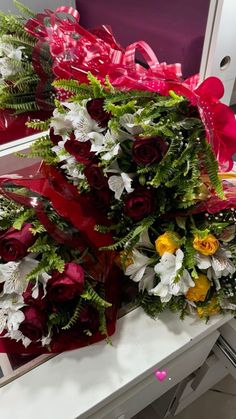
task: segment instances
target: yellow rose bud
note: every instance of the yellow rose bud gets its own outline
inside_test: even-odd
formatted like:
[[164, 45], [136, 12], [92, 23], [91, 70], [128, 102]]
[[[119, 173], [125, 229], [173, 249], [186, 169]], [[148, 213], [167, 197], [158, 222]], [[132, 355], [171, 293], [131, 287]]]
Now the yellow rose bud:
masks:
[[202, 254], [207, 256], [208, 255], [212, 255], [217, 251], [219, 247], [219, 243], [215, 236], [211, 234], [208, 234], [206, 237], [202, 238], [200, 238], [197, 234], [194, 238], [193, 243], [193, 247]]
[[155, 242], [155, 246], [157, 253], [161, 256], [166, 252], [174, 254], [173, 253], [179, 248], [179, 244], [178, 243], [180, 238], [178, 234], [174, 232], [165, 232], [165, 233], [161, 235], [157, 238]]
[[200, 318], [204, 317], [208, 317], [219, 313], [221, 309], [216, 297], [212, 297], [211, 299], [205, 306], [201, 307], [197, 307], [197, 312]]
[[191, 301], [204, 301], [210, 287], [210, 282], [205, 274], [199, 274], [199, 275], [195, 280], [194, 278], [195, 286], [190, 288], [189, 289], [186, 295], [186, 298]]

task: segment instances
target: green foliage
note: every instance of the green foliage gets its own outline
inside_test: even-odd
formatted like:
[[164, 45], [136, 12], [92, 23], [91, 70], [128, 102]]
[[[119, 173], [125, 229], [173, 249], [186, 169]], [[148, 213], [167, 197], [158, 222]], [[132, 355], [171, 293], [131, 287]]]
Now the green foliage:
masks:
[[92, 287], [88, 282], [89, 281], [86, 281], [84, 291], [81, 295], [81, 298], [92, 303], [97, 307], [107, 308], [112, 306], [111, 305], [111, 304], [103, 299], [99, 295]]
[[144, 310], [148, 316], [149, 316], [154, 319], [156, 319], [160, 313], [164, 311], [166, 304], [162, 303], [160, 299], [161, 298], [157, 296], [149, 295], [145, 290], [144, 293], [139, 296], [138, 302]]
[[17, 153], [17, 156], [20, 157], [29, 158], [33, 158], [37, 157], [43, 159], [45, 163], [50, 164], [48, 165], [53, 165], [58, 164], [59, 160], [57, 156], [52, 150], [52, 143], [49, 136], [45, 135], [39, 139], [34, 142], [31, 146], [29, 153], [25, 154], [21, 153]]
[[206, 140], [202, 140], [201, 144], [202, 144], [204, 155], [205, 166], [211, 183], [217, 194], [222, 200], [226, 197], [224, 195], [222, 183], [218, 176], [218, 170], [219, 170], [217, 161], [214, 153], [211, 146]]
[[64, 330], [68, 330], [78, 322], [80, 315], [85, 305], [84, 306], [84, 302], [80, 297], [79, 299], [73, 314], [71, 318], [69, 320], [62, 328]]
[[32, 11], [27, 7], [17, 0], [13, 0], [13, 2], [17, 9], [24, 15], [31, 17], [35, 17], [35, 13]]
[[50, 119], [48, 119], [44, 121], [32, 120], [26, 123], [26, 126], [35, 130], [44, 131], [48, 130], [50, 125]]
[[34, 215], [34, 210], [32, 209], [26, 209], [24, 212], [20, 213], [20, 214], [15, 220], [13, 224], [13, 228], [18, 229], [16, 230], [21, 230], [22, 227], [25, 222], [29, 222], [30, 218]]
[[59, 254], [58, 255], [57, 248], [51, 244], [50, 249], [46, 249], [48, 250], [42, 254], [42, 258], [39, 263], [27, 276], [27, 280], [29, 281], [33, 280], [38, 279], [39, 275], [43, 274], [43, 273], [47, 272], [47, 273], [53, 270], [56, 270], [62, 273], [64, 269], [65, 262]]
[[95, 98], [99, 98], [104, 97], [104, 89], [100, 81], [94, 76], [93, 76], [91, 72], [88, 72], [87, 77], [88, 80], [90, 85], [91, 85], [93, 93], [93, 95]]

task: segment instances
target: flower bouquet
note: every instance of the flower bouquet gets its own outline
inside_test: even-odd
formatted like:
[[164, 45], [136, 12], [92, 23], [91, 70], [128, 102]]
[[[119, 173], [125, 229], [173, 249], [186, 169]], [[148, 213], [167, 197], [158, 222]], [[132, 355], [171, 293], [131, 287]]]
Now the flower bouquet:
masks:
[[[121, 271], [138, 285], [138, 295], [135, 299], [153, 318], [165, 309], [179, 311], [181, 316], [191, 313], [207, 319], [211, 315], [219, 312], [236, 311], [236, 272], [235, 192], [232, 155], [236, 149], [236, 125], [233, 112], [219, 101], [224, 92], [221, 82], [213, 76], [199, 85], [197, 76], [181, 81], [179, 65], [159, 64], [152, 50], [143, 41], [130, 45], [125, 51], [117, 44], [109, 28], [104, 27], [88, 32], [73, 21], [73, 29], [60, 20], [66, 42], [53, 59], [53, 71], [57, 77], [52, 86], [59, 91], [61, 98], [55, 100], [55, 109], [50, 120], [42, 123], [33, 120], [30, 127], [48, 129], [48, 133], [34, 143], [28, 157], [40, 157], [42, 162], [35, 176], [5, 176], [0, 179], [1, 192], [0, 277], [2, 288], [0, 297], [1, 319], [1, 331], [5, 338], [20, 341], [32, 351], [44, 348], [53, 351], [69, 349], [96, 341], [113, 333], [121, 286], [124, 280]], [[145, 68], [135, 62], [135, 53], [138, 48], [142, 52], [150, 67]], [[35, 26], [43, 30], [43, 20]], [[56, 38], [52, 37], [53, 48], [57, 47]]]

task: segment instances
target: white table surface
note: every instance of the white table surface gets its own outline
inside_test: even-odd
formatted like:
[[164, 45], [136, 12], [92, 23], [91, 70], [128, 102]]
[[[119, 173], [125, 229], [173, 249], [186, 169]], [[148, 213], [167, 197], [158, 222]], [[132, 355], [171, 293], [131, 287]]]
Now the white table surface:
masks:
[[113, 347], [103, 342], [81, 349], [61, 354], [55, 357], [0, 389], [0, 419], [73, 419], [85, 414], [92, 414], [97, 406], [101, 407], [110, 401], [142, 379], [149, 375], [151, 370], [168, 362], [229, 320], [231, 316], [215, 316], [206, 324], [202, 321], [192, 317], [188, 317], [182, 322], [177, 315], [167, 312], [162, 314], [159, 319], [155, 321], [149, 318], [139, 307], [118, 321], [116, 334], [112, 337]]

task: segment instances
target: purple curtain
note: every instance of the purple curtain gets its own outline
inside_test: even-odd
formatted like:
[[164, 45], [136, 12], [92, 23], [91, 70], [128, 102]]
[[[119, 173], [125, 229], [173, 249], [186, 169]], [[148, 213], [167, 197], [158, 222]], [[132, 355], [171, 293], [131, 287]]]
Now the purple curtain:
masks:
[[144, 40], [153, 48], [159, 60], [169, 63], [178, 62], [182, 63], [184, 76], [186, 77], [199, 71], [210, 0], [148, 0], [144, 1], [138, 0], [77, 0], [77, 8], [81, 15], [81, 24], [87, 28], [91, 28], [104, 24], [111, 24], [115, 36], [120, 43], [125, 46], [135, 41]]

